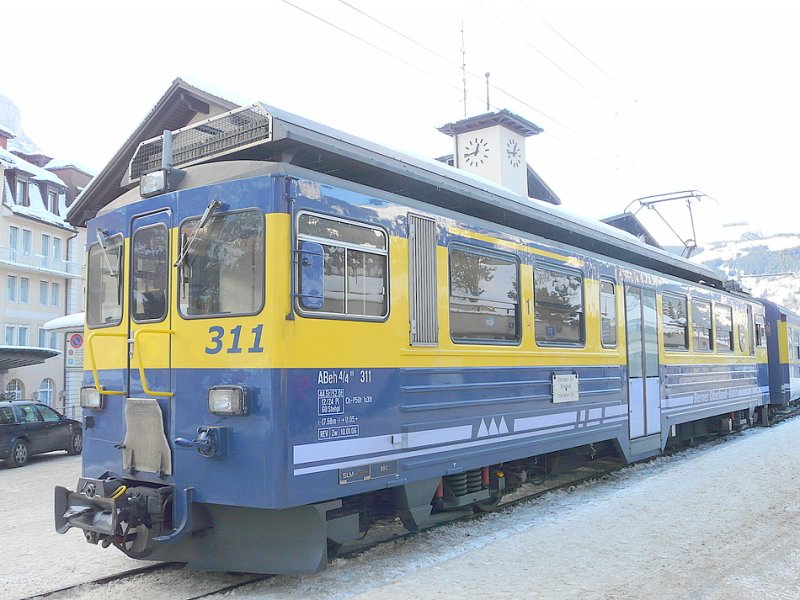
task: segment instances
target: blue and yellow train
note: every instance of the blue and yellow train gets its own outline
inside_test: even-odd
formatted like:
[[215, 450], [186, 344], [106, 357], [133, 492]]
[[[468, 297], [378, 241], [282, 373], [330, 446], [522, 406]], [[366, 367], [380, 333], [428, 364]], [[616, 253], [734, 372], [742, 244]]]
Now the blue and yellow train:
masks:
[[56, 530], [81, 529], [89, 542], [115, 546], [132, 557], [183, 562], [200, 569], [273, 573], [310, 573], [326, 567], [329, 550], [361, 536], [375, 519], [395, 515], [413, 531], [478, 508], [488, 510], [521, 481], [538, 457], [571, 448], [608, 444], [630, 462], [661, 453], [669, 442], [762, 422], [800, 397], [800, 319], [778, 307], [726, 289], [710, 270], [643, 244], [628, 235], [519, 198], [507, 190], [438, 163], [411, 158], [258, 103], [141, 143], [128, 174], [141, 185], [108, 204], [88, 225], [85, 387], [81, 391], [85, 431], [83, 473], [75, 490], [55, 489]]

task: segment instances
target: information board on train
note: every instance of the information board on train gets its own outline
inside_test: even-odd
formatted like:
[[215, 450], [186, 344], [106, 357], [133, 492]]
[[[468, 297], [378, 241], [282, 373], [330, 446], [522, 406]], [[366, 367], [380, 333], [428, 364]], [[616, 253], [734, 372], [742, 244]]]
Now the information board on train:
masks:
[[579, 400], [579, 382], [578, 375], [573, 373], [554, 373], [552, 376], [552, 398], [553, 403], [557, 403], [574, 402]]

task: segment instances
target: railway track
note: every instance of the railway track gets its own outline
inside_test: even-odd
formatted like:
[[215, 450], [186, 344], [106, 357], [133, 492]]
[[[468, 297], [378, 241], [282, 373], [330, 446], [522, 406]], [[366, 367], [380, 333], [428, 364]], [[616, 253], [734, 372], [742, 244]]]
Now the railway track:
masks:
[[[516, 491], [506, 496], [493, 512], [504, 512], [520, 504], [530, 502], [550, 492], [567, 489], [590, 482], [603, 480], [627, 466], [622, 460], [615, 457], [601, 457], [573, 468], [555, 469], [542, 480], [524, 484]], [[82, 590], [97, 586], [113, 585], [138, 577], [145, 577], [152, 574], [175, 572], [180, 573], [184, 568], [184, 563], [156, 563], [21, 598], [25, 600], [71, 598]], [[346, 544], [339, 549], [338, 558], [346, 560], [384, 544], [401, 542], [413, 538], [418, 533], [407, 531], [397, 519], [372, 528], [362, 540]], [[193, 590], [179, 596], [174, 594], [178, 590], [170, 589], [170, 597], [185, 600], [198, 600], [262, 582], [276, 576], [257, 574], [218, 574], [219, 581], [208, 582], [208, 586], [214, 589]], [[712, 437], [690, 446], [684, 445], [673, 448], [656, 458], [671, 457], [687, 451], [716, 445], [731, 437], [741, 435], [742, 431], [735, 431], [729, 434]], [[458, 522], [463, 522], [483, 518], [486, 513], [475, 513], [456, 520], [438, 524], [424, 530], [426, 532]], [[771, 419], [771, 426], [800, 415], [800, 406], [791, 411], [780, 414]], [[215, 579], [214, 574], [208, 577]]]

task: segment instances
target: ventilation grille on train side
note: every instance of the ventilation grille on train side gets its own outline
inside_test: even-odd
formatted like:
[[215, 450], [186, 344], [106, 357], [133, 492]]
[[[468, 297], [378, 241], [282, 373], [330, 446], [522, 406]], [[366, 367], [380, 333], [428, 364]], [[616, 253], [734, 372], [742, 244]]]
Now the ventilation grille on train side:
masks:
[[434, 346], [438, 344], [436, 253], [437, 243], [436, 221], [418, 215], [408, 214], [409, 237], [409, 259], [410, 343], [415, 346]]
[[[234, 110], [172, 132], [173, 136], [173, 148], [171, 165], [176, 167], [187, 166], [270, 140], [272, 131], [270, 114], [259, 103]], [[129, 178], [131, 182], [138, 180], [142, 175], [159, 169], [162, 165], [163, 136], [159, 136], [140, 143], [129, 164]]]

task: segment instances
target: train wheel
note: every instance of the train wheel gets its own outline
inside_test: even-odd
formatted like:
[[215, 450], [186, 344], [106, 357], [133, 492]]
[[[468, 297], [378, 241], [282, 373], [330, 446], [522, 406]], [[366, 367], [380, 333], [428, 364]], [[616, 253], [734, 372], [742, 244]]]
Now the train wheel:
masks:
[[489, 499], [475, 504], [475, 512], [479, 512], [488, 513], [495, 512], [499, 507], [503, 497], [503, 495], [499, 493], [496, 495], [494, 495]]
[[140, 525], [132, 529], [128, 523], [123, 523], [118, 526], [119, 531], [118, 535], [114, 537], [113, 542], [114, 546], [132, 558], [141, 559], [147, 557], [152, 551], [152, 540], [149, 529], [144, 525]]

